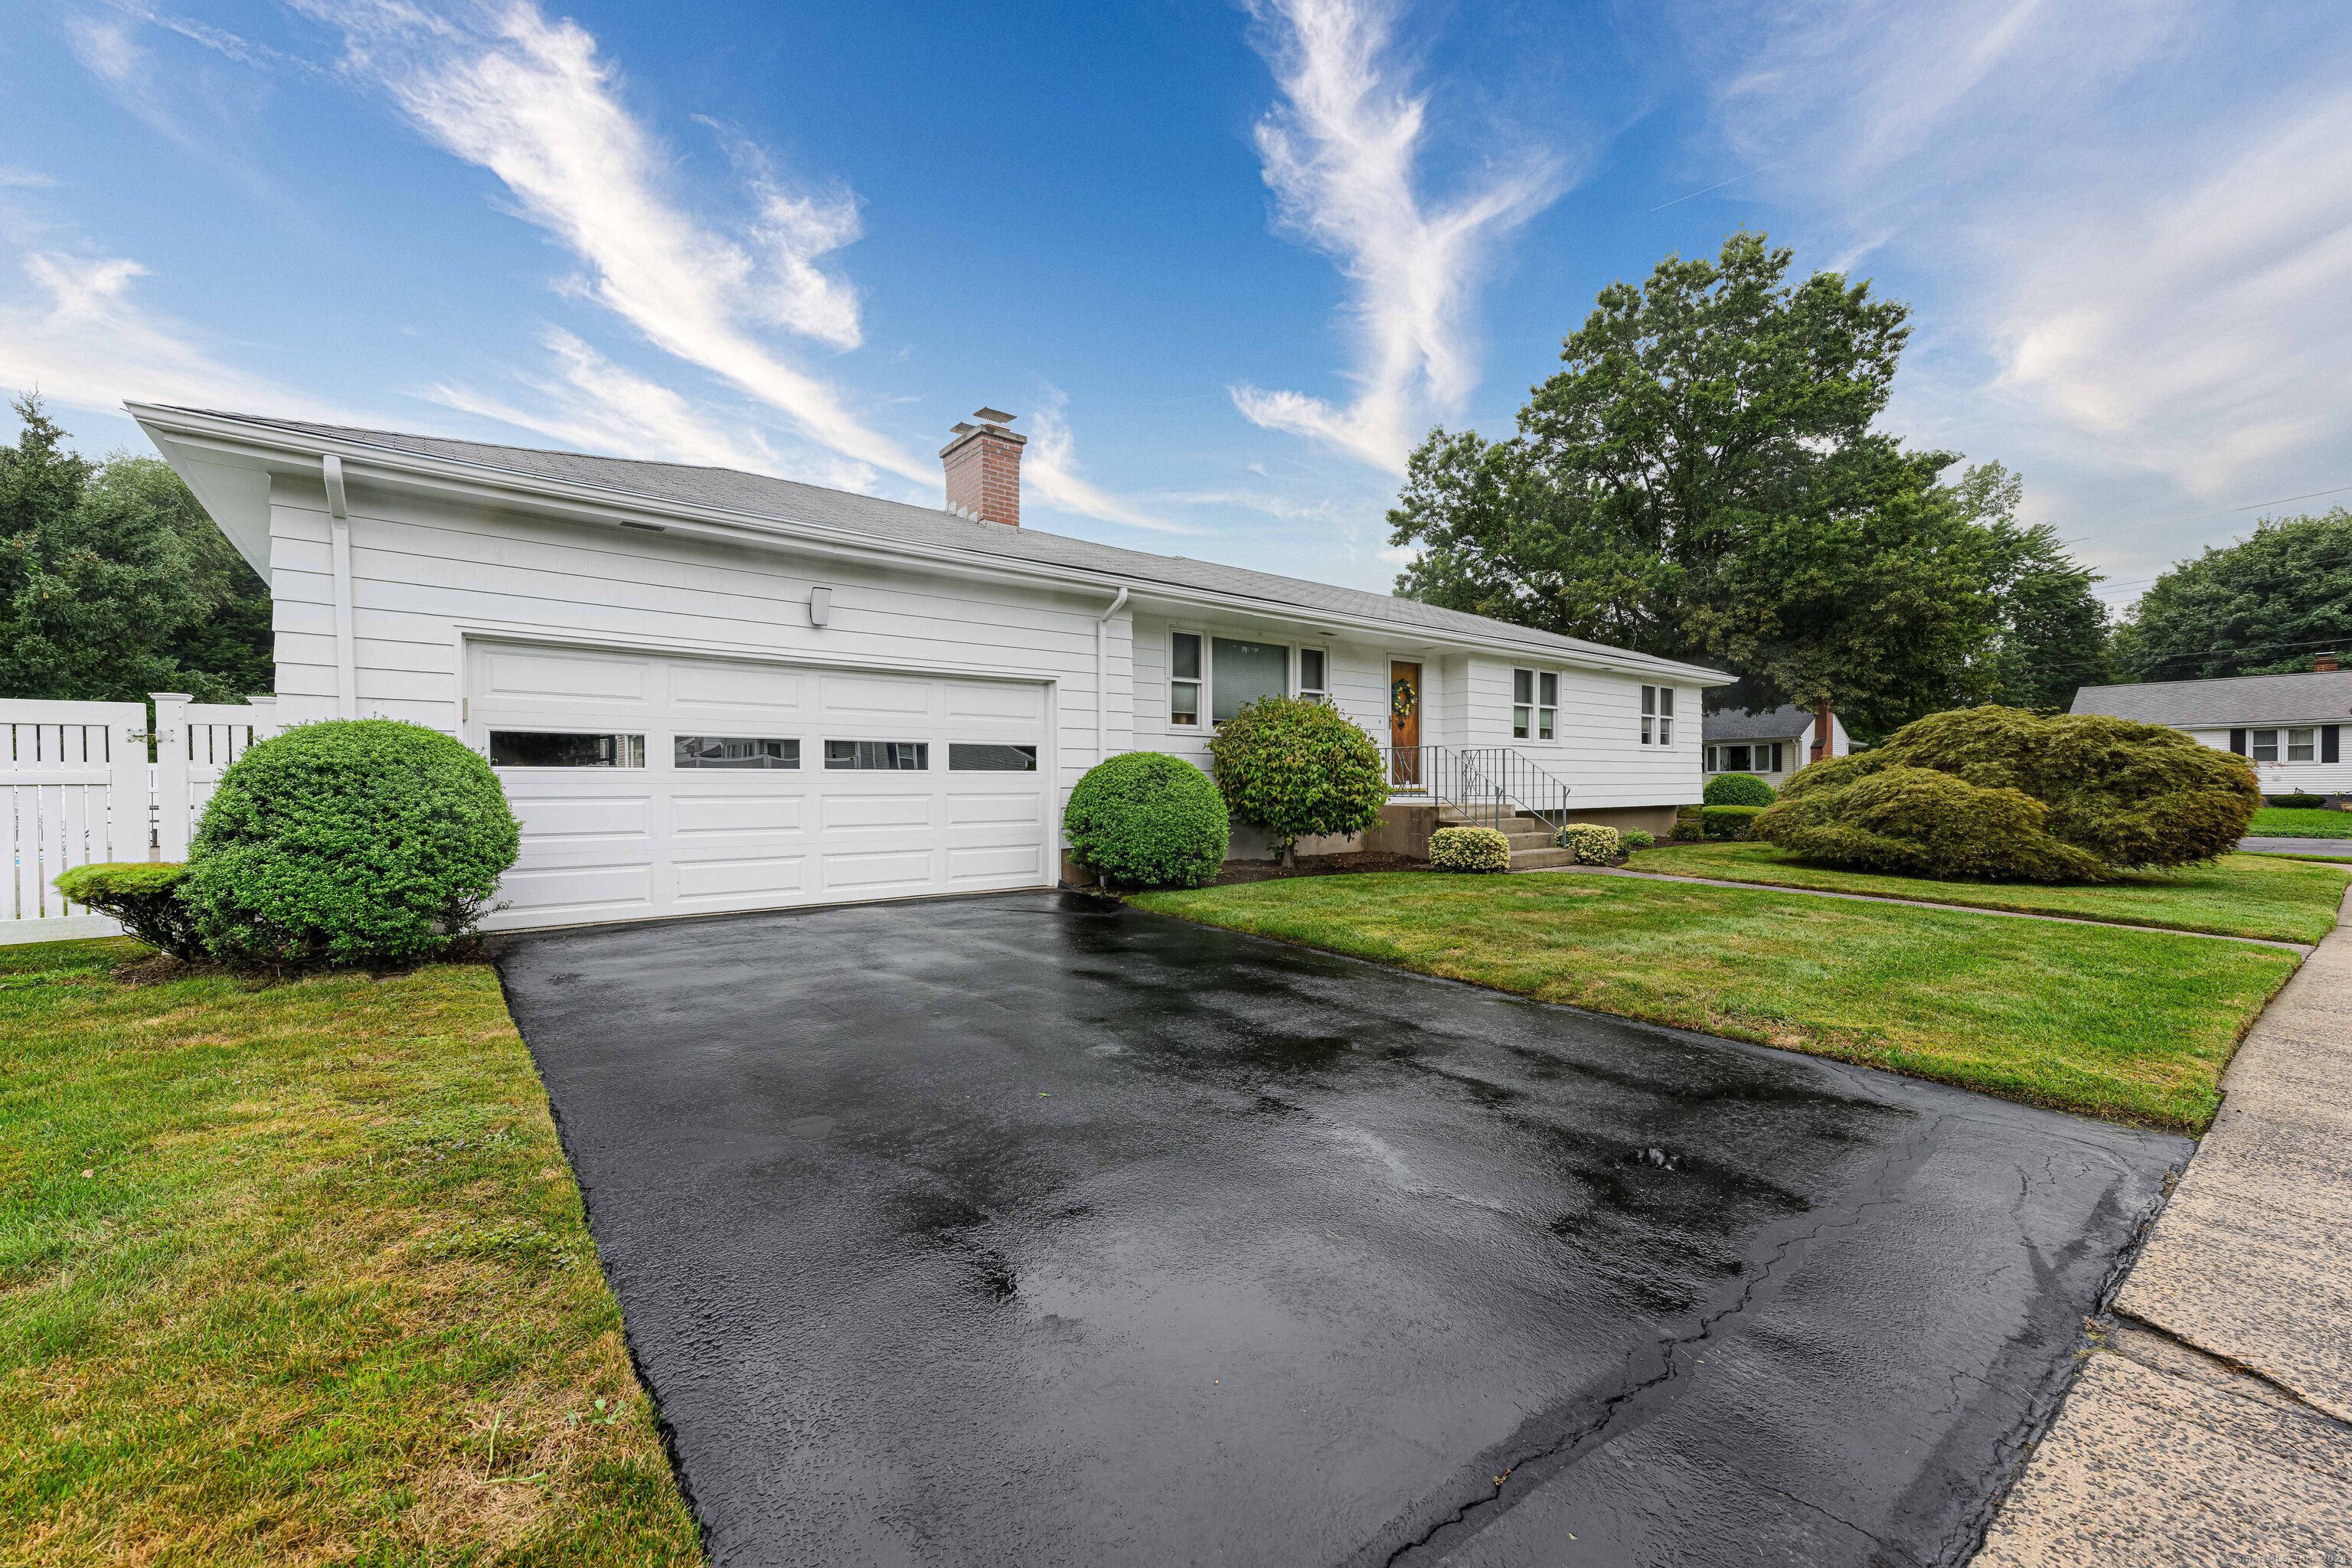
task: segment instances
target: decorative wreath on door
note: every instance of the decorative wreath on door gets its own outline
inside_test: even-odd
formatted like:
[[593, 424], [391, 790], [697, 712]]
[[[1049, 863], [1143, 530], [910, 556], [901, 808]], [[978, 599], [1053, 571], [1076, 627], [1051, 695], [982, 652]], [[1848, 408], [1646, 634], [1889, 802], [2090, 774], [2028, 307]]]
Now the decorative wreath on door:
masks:
[[1391, 711], [1393, 716], [1399, 718], [1410, 717], [1416, 711], [1418, 692], [1410, 678], [1399, 677], [1393, 680], [1391, 688]]

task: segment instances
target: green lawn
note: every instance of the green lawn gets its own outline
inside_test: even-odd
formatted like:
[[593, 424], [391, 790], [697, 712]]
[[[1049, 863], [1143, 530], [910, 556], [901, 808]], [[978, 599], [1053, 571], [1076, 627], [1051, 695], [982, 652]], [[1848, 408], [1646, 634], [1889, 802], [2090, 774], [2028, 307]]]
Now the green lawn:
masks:
[[2352, 813], [2321, 808], [2305, 809], [2265, 806], [2258, 809], [2247, 832], [2253, 836], [2338, 838], [2352, 837]]
[[1794, 893], [1597, 877], [1391, 875], [1305, 878], [1135, 896], [1139, 907], [1559, 1002], [1876, 1066], [2042, 1105], [2169, 1128], [2201, 1131], [2219, 1107], [2218, 1079], [2243, 1030], [2298, 962], [2290, 951], [2210, 939], [1814, 898]]
[[380, 980], [348, 974], [264, 986], [213, 974], [133, 984], [109, 971], [143, 950], [121, 940], [0, 949], [0, 1563], [688, 1563], [700, 1561], [695, 1526], [673, 1480], [531, 1064], [487, 965], [441, 965]]
[[1931, 901], [2315, 943], [2334, 927], [2352, 868], [2256, 855], [2231, 854], [2214, 865], [2134, 878], [2123, 883], [2082, 887], [1944, 880], [1854, 871], [1800, 862], [1768, 844], [1664, 845], [1631, 857], [1631, 869], [1925, 900]]

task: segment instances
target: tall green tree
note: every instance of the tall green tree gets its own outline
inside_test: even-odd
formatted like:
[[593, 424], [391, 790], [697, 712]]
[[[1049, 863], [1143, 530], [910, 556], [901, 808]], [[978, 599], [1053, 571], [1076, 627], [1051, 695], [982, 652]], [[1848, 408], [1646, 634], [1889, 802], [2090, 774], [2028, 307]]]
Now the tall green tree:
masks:
[[2134, 680], [2171, 680], [2305, 670], [2320, 650], [2352, 654], [2352, 512], [2339, 506], [2322, 515], [2262, 521], [2250, 537], [2232, 545], [2208, 548], [2199, 558], [2177, 564], [2149, 587], [2116, 632], [2113, 655], [2118, 672]]
[[1906, 308], [1831, 272], [1790, 281], [1791, 252], [1742, 231], [1714, 259], [1667, 258], [1643, 285], [1613, 284], [1563, 348], [1563, 369], [1535, 389], [1509, 440], [1436, 430], [1414, 454], [1391, 521], [1393, 541], [1420, 552], [1397, 583], [1400, 594], [1562, 633], [1731, 667], [1744, 676], [1731, 699], [1744, 707], [1829, 700], [1861, 734], [1885, 733], [1924, 712], [2006, 693], [2004, 658], [2068, 622], [2054, 604], [2036, 609], [2012, 598], [2063, 598], [2055, 540], [1979, 513], [2000, 501], [2002, 477], [1942, 481], [1954, 454], [1911, 451], [1873, 426], [1885, 405], [1908, 331]]
[[134, 701], [155, 690], [185, 690], [202, 700], [225, 701], [270, 690], [273, 676], [268, 592], [166, 463], [119, 454], [94, 464], [65, 447], [66, 436], [32, 396], [15, 403], [23, 426], [14, 447], [0, 447], [0, 697]]

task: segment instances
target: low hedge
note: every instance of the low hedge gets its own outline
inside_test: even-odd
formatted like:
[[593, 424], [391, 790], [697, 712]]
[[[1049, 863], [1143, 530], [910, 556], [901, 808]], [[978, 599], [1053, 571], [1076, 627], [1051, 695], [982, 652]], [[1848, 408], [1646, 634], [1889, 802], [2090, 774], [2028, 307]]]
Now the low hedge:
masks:
[[1229, 810], [1215, 784], [1193, 764], [1165, 753], [1140, 752], [1111, 757], [1088, 771], [1072, 791], [1063, 826], [1074, 855], [1107, 883], [1139, 887], [1198, 887], [1213, 879], [1224, 861], [1230, 837]]
[[1704, 787], [1703, 799], [1706, 805], [1740, 805], [1762, 807], [1774, 804], [1778, 796], [1773, 787], [1759, 776], [1742, 773], [1723, 773], [1710, 777]]
[[1555, 846], [1574, 851], [1576, 863], [1585, 865], [1609, 865], [1622, 851], [1622, 837], [1617, 829], [1601, 825], [1571, 823], [1561, 827], [1556, 836]]
[[113, 862], [87, 865], [62, 872], [54, 882], [64, 898], [114, 918], [132, 936], [184, 961], [203, 958], [205, 948], [190, 910], [179, 895], [187, 869], [184, 864], [169, 862]]
[[1497, 829], [1472, 826], [1450, 826], [1438, 829], [1430, 839], [1429, 852], [1433, 870], [1480, 873], [1503, 872], [1509, 870], [1511, 848], [1509, 839]]
[[1710, 805], [1702, 809], [1702, 824], [1705, 837], [1715, 839], [1741, 839], [1750, 837], [1753, 822], [1767, 807], [1752, 805]]
[[1703, 824], [1697, 819], [1678, 818], [1670, 830], [1670, 839], [1675, 842], [1693, 842], [1700, 840], [1703, 836]]
[[2273, 807], [2294, 809], [2319, 809], [2328, 806], [2331, 797], [2305, 792], [2265, 796], [2265, 804]]

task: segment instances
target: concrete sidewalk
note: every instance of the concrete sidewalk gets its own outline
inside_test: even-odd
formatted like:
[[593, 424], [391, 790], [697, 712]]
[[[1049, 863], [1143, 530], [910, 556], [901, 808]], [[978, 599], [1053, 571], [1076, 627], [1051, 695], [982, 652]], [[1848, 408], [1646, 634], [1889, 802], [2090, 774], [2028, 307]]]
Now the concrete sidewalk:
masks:
[[2346, 915], [2253, 1026], [2224, 1078], [2225, 1103], [2116, 1298], [2114, 1321], [2098, 1324], [2081, 1376], [1990, 1531], [1978, 1568], [2055, 1568], [2062, 1565], [2352, 1564], [2352, 896]]

